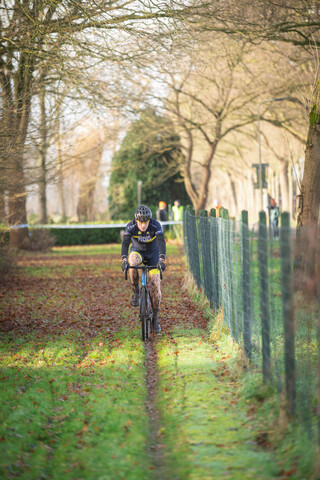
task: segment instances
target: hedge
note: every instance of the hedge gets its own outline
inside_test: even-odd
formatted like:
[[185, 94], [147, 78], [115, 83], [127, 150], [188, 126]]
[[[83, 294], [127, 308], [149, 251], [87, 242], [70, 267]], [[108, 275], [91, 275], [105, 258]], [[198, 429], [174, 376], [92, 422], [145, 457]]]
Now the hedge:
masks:
[[121, 243], [120, 228], [62, 228], [64, 229], [56, 228], [50, 228], [49, 231], [51, 235], [55, 237], [55, 245], [60, 246], [83, 245], [96, 244]]
[[[59, 246], [86, 245], [91, 244], [121, 243], [120, 228], [47, 228], [46, 231], [55, 238], [55, 245]], [[9, 233], [8, 229], [0, 229], [0, 244], [9, 243]], [[30, 227], [29, 230], [32, 237], [32, 230], [35, 230], [35, 227]]]

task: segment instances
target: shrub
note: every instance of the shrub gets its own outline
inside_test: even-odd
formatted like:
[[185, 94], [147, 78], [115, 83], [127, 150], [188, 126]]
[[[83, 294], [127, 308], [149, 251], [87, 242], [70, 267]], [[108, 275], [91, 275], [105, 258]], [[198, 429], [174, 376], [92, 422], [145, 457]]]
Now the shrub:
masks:
[[0, 228], [0, 246], [3, 246], [8, 244], [9, 242], [9, 231], [6, 227], [1, 225]]

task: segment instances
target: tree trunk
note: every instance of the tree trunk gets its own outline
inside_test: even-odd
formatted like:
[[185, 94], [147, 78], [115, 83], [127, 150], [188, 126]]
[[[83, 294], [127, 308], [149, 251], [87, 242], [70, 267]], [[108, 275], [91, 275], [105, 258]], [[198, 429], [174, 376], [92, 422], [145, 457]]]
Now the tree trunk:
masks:
[[6, 223], [6, 219], [5, 202], [5, 191], [0, 189], [0, 223]]
[[199, 214], [201, 210], [205, 209], [207, 201], [209, 185], [211, 177], [211, 168], [213, 157], [214, 157], [218, 141], [216, 140], [210, 144], [210, 150], [204, 163], [202, 166], [202, 177], [200, 189], [196, 204], [195, 210], [197, 215]]
[[66, 208], [65, 196], [63, 180], [63, 176], [61, 171], [58, 171], [58, 191], [60, 204], [62, 221], [66, 221], [67, 217]]
[[56, 129], [57, 131], [57, 163], [58, 191], [60, 203], [62, 221], [66, 221], [67, 217], [66, 210], [66, 206], [64, 189], [63, 178], [63, 165], [61, 141], [60, 132], [60, 127], [59, 114], [57, 117]]
[[289, 206], [288, 210], [290, 214], [290, 218], [293, 219], [294, 215], [293, 198], [294, 200], [293, 183], [292, 164], [291, 160], [289, 163], [288, 170], [288, 179], [289, 189], [288, 193], [289, 197]]
[[298, 213], [297, 224], [297, 250], [295, 260], [295, 269], [300, 275], [295, 275], [297, 288], [303, 288], [308, 281], [315, 273], [316, 252], [319, 230], [318, 222], [319, 216], [320, 194], [320, 114], [316, 115], [312, 111], [311, 117], [306, 148], [304, 172], [301, 188], [302, 202], [302, 207]]
[[281, 162], [280, 180], [281, 198], [281, 210], [286, 212], [289, 211], [289, 190], [288, 169], [288, 160], [287, 162], [286, 160]]
[[305, 158], [304, 173], [301, 187], [302, 203], [303, 201], [302, 211], [299, 212], [297, 223], [297, 227], [307, 227], [316, 226], [318, 223], [320, 199], [320, 117], [319, 122], [310, 125], [308, 135]]
[[45, 89], [43, 85], [40, 94], [39, 93], [40, 112], [41, 119], [40, 124], [40, 136], [41, 142], [40, 149], [40, 153], [41, 165], [40, 163], [41, 172], [39, 186], [39, 193], [40, 209], [39, 222], [42, 224], [47, 224], [47, 199], [46, 195], [47, 179], [47, 174], [46, 161], [48, 145], [47, 140], [47, 124], [45, 102]]
[[230, 189], [232, 193], [233, 202], [234, 204], [234, 211], [236, 218], [238, 213], [237, 210], [237, 194], [235, 184], [230, 173], [228, 173], [228, 177], [230, 186]]
[[193, 153], [193, 139], [191, 133], [187, 131], [188, 139], [188, 144], [185, 163], [181, 172], [181, 174], [184, 179], [184, 183], [186, 191], [192, 203], [194, 210], [198, 209], [197, 208], [197, 202], [198, 196], [191, 179], [191, 165]]
[[79, 195], [77, 208], [78, 222], [85, 221], [94, 221], [94, 196], [96, 184], [96, 178], [91, 180], [79, 186]]
[[10, 230], [10, 243], [17, 248], [28, 248], [30, 242], [27, 224], [26, 199], [27, 193], [24, 172], [24, 160], [25, 142], [30, 118], [33, 77], [33, 71], [35, 56], [29, 56], [28, 49], [19, 56], [19, 67], [12, 83], [4, 70], [1, 75], [3, 110], [3, 140], [9, 173], [6, 178], [8, 194], [9, 220]]
[[26, 193], [25, 188], [24, 173], [22, 165], [22, 159], [13, 156], [12, 161], [12, 183], [10, 187], [8, 199], [9, 201], [9, 225], [11, 226], [10, 233], [10, 242], [13, 247], [27, 249], [30, 243], [29, 233], [27, 225], [26, 202]]

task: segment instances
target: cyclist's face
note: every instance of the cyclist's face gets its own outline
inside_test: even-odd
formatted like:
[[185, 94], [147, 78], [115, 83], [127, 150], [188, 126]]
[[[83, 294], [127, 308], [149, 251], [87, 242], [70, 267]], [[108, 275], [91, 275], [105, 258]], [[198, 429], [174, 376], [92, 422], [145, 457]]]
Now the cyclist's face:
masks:
[[137, 221], [138, 228], [142, 231], [144, 231], [142, 232], [146, 231], [149, 225], [149, 221], [145, 222], [143, 222]]

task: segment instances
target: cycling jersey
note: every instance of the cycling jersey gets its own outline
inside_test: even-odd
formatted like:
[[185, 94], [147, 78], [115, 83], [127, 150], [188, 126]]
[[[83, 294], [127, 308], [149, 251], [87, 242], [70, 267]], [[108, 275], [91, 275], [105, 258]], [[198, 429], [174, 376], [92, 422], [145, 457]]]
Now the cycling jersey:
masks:
[[166, 246], [161, 225], [157, 220], [151, 218], [147, 229], [144, 233], [139, 229], [136, 220], [129, 222], [126, 226], [123, 238], [121, 254], [123, 258], [128, 256], [128, 250], [131, 241], [132, 243], [131, 251], [150, 253], [158, 253], [160, 257], [165, 258], [166, 250]]

